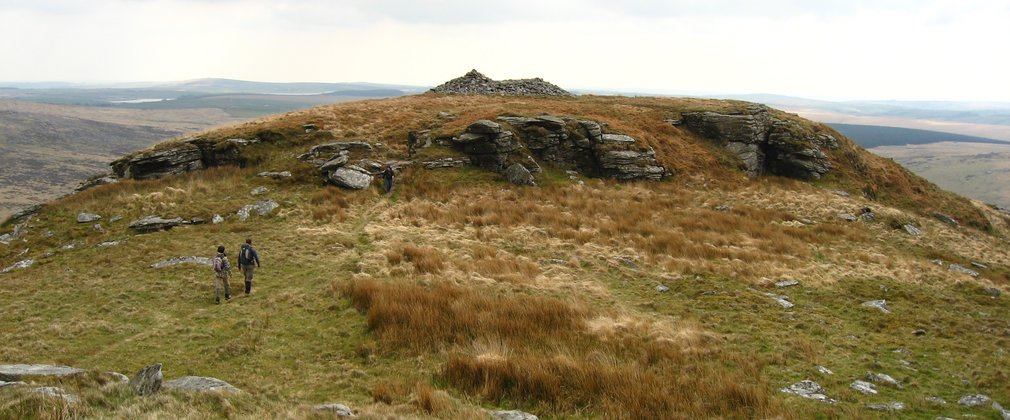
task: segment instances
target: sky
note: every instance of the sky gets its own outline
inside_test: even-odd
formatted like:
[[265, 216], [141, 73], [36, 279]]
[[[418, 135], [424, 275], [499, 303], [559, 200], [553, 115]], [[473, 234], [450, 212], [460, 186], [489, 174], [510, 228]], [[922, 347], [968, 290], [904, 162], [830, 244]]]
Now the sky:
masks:
[[368, 82], [433, 86], [475, 69], [494, 79], [540, 77], [569, 89], [594, 89], [675, 94], [729, 94], [770, 93], [831, 100], [866, 99], [988, 101], [1010, 102], [1010, 58], [1006, 44], [1010, 37], [1010, 1], [950, 0], [773, 0], [751, 1], [711, 0], [370, 0], [0, 0], [0, 81], [126, 82], [131, 81], [171, 81], [214, 77], [261, 81]]

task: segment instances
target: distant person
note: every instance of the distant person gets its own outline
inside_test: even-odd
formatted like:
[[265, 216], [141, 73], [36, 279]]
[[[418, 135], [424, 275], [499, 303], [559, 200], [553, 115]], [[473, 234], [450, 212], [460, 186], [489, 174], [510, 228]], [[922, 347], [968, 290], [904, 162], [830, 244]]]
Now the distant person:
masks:
[[407, 139], [408, 153], [408, 157], [412, 157], [416, 151], [416, 147], [418, 140], [416, 133], [413, 131], [409, 131], [408, 134]]
[[395, 174], [393, 169], [391, 165], [386, 167], [386, 168], [382, 173], [383, 178], [384, 182], [385, 193], [388, 194], [392, 191]]
[[252, 246], [252, 239], [246, 239], [245, 244], [242, 245], [239, 254], [238, 261], [244, 276], [245, 295], [251, 294], [254, 269], [254, 264], [256, 268], [260, 267], [260, 262], [257, 251]]
[[220, 305], [220, 293], [223, 284], [225, 300], [230, 300], [230, 286], [229, 282], [230, 278], [230, 266], [227, 255], [225, 253], [225, 247], [222, 245], [217, 248], [217, 254], [213, 260], [213, 265], [215, 273], [215, 303]]

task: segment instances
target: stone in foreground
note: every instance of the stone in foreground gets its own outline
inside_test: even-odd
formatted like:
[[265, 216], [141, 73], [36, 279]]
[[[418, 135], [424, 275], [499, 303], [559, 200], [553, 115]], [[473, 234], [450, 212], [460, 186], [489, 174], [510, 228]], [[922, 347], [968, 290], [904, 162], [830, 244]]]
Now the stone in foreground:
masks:
[[537, 416], [532, 414], [517, 410], [500, 410], [498, 411], [494, 411], [490, 413], [492, 419], [499, 420], [538, 420]]
[[211, 392], [234, 393], [241, 393], [241, 390], [222, 380], [209, 377], [186, 376], [165, 382], [163, 388], [167, 390], [187, 391], [196, 392]]
[[132, 389], [139, 395], [151, 395], [158, 392], [161, 388], [163, 379], [161, 363], [155, 363], [139, 370], [132, 378], [129, 383]]
[[33, 389], [33, 392], [43, 395], [51, 397], [61, 398], [69, 403], [76, 403], [80, 402], [80, 398], [73, 394], [68, 393], [61, 388], [55, 387], [40, 387]]
[[798, 396], [822, 402], [828, 404], [836, 404], [837, 401], [826, 396], [822, 387], [814, 381], [805, 380], [781, 389], [781, 392]]

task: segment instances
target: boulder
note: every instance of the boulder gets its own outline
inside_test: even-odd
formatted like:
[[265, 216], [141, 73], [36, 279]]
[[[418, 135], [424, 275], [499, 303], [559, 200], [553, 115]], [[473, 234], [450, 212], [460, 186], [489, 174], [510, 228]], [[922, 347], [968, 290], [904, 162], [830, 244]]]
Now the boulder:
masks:
[[925, 397], [926, 401], [936, 405], [946, 405], [947, 401], [942, 398], [937, 397], [933, 396], [929, 396]]
[[914, 226], [909, 224], [904, 224], [903, 228], [909, 235], [914, 236], [921, 236], [923, 232]]
[[279, 207], [279, 204], [271, 200], [264, 201], [260, 201], [243, 207], [236, 213], [241, 221], [247, 220], [251, 212], [255, 212], [258, 216], [267, 216], [274, 210]]
[[837, 401], [826, 396], [822, 387], [814, 381], [808, 380], [803, 380], [805, 381], [798, 382], [780, 390], [783, 393], [795, 395], [829, 404], [836, 404]]
[[782, 280], [775, 283], [775, 286], [778, 288], [792, 287], [800, 284], [798, 281], [794, 280]]
[[325, 404], [314, 405], [310, 407], [313, 409], [319, 411], [328, 412], [333, 414], [339, 417], [356, 417], [352, 409], [347, 406], [343, 404], [335, 403], [329, 403]]
[[103, 217], [93, 213], [78, 213], [77, 218], [77, 223], [89, 223], [100, 220]]
[[250, 195], [256, 196], [257, 195], [263, 194], [270, 191], [270, 189], [266, 187], [262, 186], [261, 186], [253, 188], [250, 192]]
[[469, 125], [466, 129], [466, 133], [482, 135], [496, 135], [502, 133], [502, 129], [499, 123], [488, 120], [477, 120]]
[[256, 175], [262, 177], [275, 179], [279, 179], [288, 178], [292, 176], [291, 172], [287, 171], [283, 171], [279, 172], [261, 172]]
[[849, 387], [863, 394], [870, 395], [874, 395], [878, 393], [873, 384], [859, 380], [855, 380]]
[[161, 363], [155, 363], [139, 370], [128, 383], [134, 391], [139, 395], [151, 395], [158, 392], [161, 388], [163, 379]]
[[979, 277], [980, 273], [974, 270], [969, 269], [958, 264], [951, 263], [949, 266], [949, 271], [968, 275], [972, 277]]
[[25, 378], [51, 376], [62, 377], [84, 373], [85, 370], [66, 366], [62, 366], [35, 364], [11, 364], [9, 365], [0, 365], [0, 380], [5, 381], [18, 381]]
[[363, 169], [355, 166], [344, 166], [336, 169], [329, 173], [327, 177], [328, 182], [341, 187], [353, 189], [362, 189], [366, 188], [371, 184], [373, 177]]
[[887, 308], [887, 300], [874, 300], [872, 301], [863, 302], [860, 306], [875, 308], [879, 310], [883, 313], [888, 314], [892, 312]]
[[115, 246], [119, 245], [122, 241], [106, 241], [108, 242], [103, 242], [96, 245], [96, 247], [102, 248], [107, 247]]
[[34, 263], [34, 259], [27, 259], [25, 260], [19, 261], [12, 265], [0, 270], [0, 273], [7, 273], [16, 270], [25, 269], [31, 267]]
[[769, 297], [784, 308], [789, 310], [795, 306], [790, 300], [788, 296], [783, 295], [779, 295], [768, 293], [764, 294]]
[[224, 218], [218, 214], [214, 214], [211, 220], [212, 224], [219, 224], [224, 222]]
[[197, 264], [201, 265], [212, 266], [213, 262], [211, 258], [192, 256], [185, 256], [183, 257], [175, 257], [154, 263], [149, 267], [154, 268], [162, 268], [184, 264]]
[[508, 181], [514, 185], [527, 186], [535, 186], [536, 183], [531, 172], [522, 165], [518, 163], [514, 163], [504, 170], [504, 175]]
[[671, 289], [670, 288], [664, 285], [660, 284], [655, 287], [655, 290], [660, 293], [664, 293], [669, 291]]
[[165, 382], [162, 387], [167, 390], [194, 392], [210, 392], [233, 393], [241, 393], [242, 391], [228, 383], [219, 379], [208, 377], [186, 376]]
[[947, 215], [940, 213], [932, 213], [933, 217], [942, 222], [951, 226], [957, 227], [959, 226], [959, 222]]
[[497, 420], [538, 420], [537, 416], [532, 414], [517, 410], [498, 410], [490, 413], [492, 419]]
[[108, 372], [108, 375], [115, 379], [121, 383], [128, 384], [130, 380], [131, 379], [127, 376], [123, 374], [116, 372]]
[[330, 159], [320, 165], [319, 168], [324, 174], [324, 176], [330, 172], [346, 165], [349, 160], [348, 153], [345, 151], [341, 151], [334, 156]]
[[311, 147], [307, 153], [298, 156], [298, 159], [312, 164], [318, 167], [329, 161], [338, 155], [343, 154], [348, 154], [351, 152], [370, 152], [374, 149], [372, 145], [366, 142], [351, 141], [347, 142], [337, 142], [318, 145]]
[[76, 403], [80, 402], [80, 398], [74, 394], [68, 393], [61, 388], [55, 387], [39, 387], [33, 389], [32, 392], [43, 395], [49, 397], [61, 398], [68, 403]]
[[173, 218], [169, 219], [158, 216], [148, 216], [131, 222], [128, 227], [140, 233], [146, 233], [164, 230], [168, 230], [183, 223], [185, 221], [180, 217]]
[[871, 382], [880, 383], [898, 388], [903, 388], [899, 381], [890, 376], [886, 374], [869, 372], [866, 375], [866, 379]]
[[838, 217], [842, 219], [850, 222], [854, 222], [858, 220], [857, 216], [854, 215], [850, 213], [840, 213], [839, 212]]
[[816, 370], [817, 369], [819, 373], [826, 375], [833, 375], [834, 373], [829, 369], [823, 366], [816, 366]]
[[905, 404], [900, 402], [890, 402], [886, 403], [871, 405], [865, 407], [870, 410], [877, 411], [892, 412], [897, 411], [901, 411], [905, 409]]
[[991, 398], [985, 395], [979, 394], [972, 394], [968, 395], [964, 395], [958, 400], [958, 404], [963, 406], [972, 407], [978, 406], [987, 405], [991, 403]]

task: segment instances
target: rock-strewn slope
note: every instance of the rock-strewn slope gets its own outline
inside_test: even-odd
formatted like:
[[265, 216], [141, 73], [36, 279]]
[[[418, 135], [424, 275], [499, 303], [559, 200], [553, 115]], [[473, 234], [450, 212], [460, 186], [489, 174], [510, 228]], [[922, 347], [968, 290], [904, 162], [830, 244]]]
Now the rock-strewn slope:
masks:
[[498, 81], [489, 78], [475, 70], [472, 70], [465, 75], [451, 80], [430, 90], [435, 93], [473, 95], [533, 96], [572, 96], [572, 94], [557, 86], [540, 78], [524, 79], [513, 79]]

